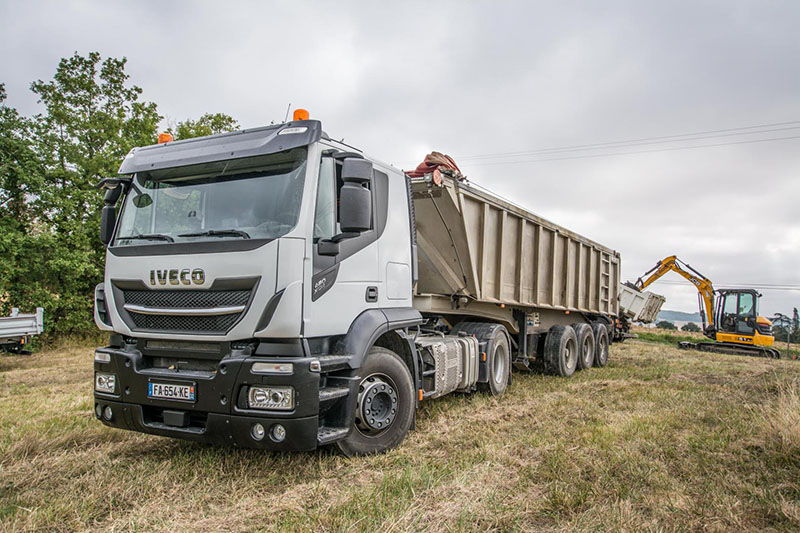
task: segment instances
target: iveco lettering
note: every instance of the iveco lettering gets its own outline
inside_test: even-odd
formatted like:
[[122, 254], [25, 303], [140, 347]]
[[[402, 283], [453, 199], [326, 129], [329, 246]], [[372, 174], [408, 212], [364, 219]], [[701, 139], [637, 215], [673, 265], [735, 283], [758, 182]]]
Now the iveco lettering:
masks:
[[95, 288], [95, 323], [110, 334], [107, 346], [96, 350], [94, 404], [98, 420], [107, 426], [170, 437], [249, 448], [303, 451], [334, 444], [347, 456], [379, 453], [400, 445], [414, 425], [419, 404], [455, 392], [503, 395], [513, 372], [539, 370], [569, 378], [576, 370], [606, 365], [610, 343], [627, 335], [627, 321], [618, 309], [620, 254], [542, 218], [468, 182], [452, 159], [434, 151], [413, 171], [403, 172], [327, 135], [321, 123], [298, 109], [292, 122], [175, 142], [164, 134], [157, 145], [133, 148], [115, 176], [101, 180], [105, 195], [100, 234], [107, 247], [104, 281]]

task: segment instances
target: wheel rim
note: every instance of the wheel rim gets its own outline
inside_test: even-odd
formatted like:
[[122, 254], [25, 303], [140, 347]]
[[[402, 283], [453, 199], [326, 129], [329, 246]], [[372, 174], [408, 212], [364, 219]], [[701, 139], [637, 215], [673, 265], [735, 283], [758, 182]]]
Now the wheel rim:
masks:
[[504, 345], [498, 345], [494, 353], [492, 368], [493, 366], [493, 379], [496, 384], [501, 384], [505, 373], [506, 355], [507, 353]]
[[592, 361], [593, 357], [593, 352], [591, 344], [589, 340], [588, 335], [584, 340], [583, 344], [582, 355], [582, 359], [585, 366]]
[[576, 364], [575, 343], [570, 339], [565, 345], [563, 351], [563, 359], [567, 368], [572, 368]]
[[372, 437], [384, 432], [391, 427], [396, 419], [399, 397], [396, 386], [391, 378], [382, 373], [376, 373], [368, 376], [361, 381], [357, 403], [356, 426], [360, 433]]
[[608, 343], [606, 339], [602, 339], [601, 341], [600, 339], [600, 350], [599, 354], [600, 356], [600, 360], [603, 364], [607, 360], [608, 352]]

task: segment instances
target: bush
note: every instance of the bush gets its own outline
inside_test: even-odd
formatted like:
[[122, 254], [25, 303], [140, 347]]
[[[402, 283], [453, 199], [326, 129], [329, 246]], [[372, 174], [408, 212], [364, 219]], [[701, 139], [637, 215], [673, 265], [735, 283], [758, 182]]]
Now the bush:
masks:
[[688, 322], [681, 327], [681, 330], [687, 332], [700, 332], [702, 331], [700, 327], [696, 324], [692, 322]]
[[656, 327], [660, 329], [673, 330], [677, 330], [677, 327], [671, 322], [664, 320], [662, 320], [656, 324]]

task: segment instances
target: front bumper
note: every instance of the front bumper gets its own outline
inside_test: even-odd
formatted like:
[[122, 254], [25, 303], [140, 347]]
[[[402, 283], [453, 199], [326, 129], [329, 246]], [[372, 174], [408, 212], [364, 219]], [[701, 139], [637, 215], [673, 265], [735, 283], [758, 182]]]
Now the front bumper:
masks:
[[[112, 373], [116, 375], [116, 386], [114, 394], [94, 392], [96, 417], [107, 426], [157, 435], [210, 443], [282, 451], [305, 451], [316, 449], [319, 420], [319, 391], [320, 375], [309, 367], [314, 357], [261, 357], [235, 351], [222, 357], [214, 370], [182, 370], [179, 363], [173, 368], [156, 367], [152, 362], [158, 358], [128, 346], [121, 348], [103, 348], [96, 351], [110, 355], [110, 361], [106, 363], [94, 361], [95, 372]], [[293, 386], [295, 393], [294, 409], [287, 411], [250, 409], [247, 405], [247, 388], [251, 385]], [[197, 398], [192, 402], [148, 398], [148, 383], [154, 380], [182, 384], [194, 384]], [[253, 362], [292, 363], [294, 372], [290, 375], [268, 375], [251, 373]], [[270, 429], [278, 423], [286, 430], [285, 438], [279, 442], [272, 438]], [[264, 439], [258, 440], [252, 436], [252, 427], [258, 423], [266, 429]], [[175, 424], [176, 416], [182, 422]]]

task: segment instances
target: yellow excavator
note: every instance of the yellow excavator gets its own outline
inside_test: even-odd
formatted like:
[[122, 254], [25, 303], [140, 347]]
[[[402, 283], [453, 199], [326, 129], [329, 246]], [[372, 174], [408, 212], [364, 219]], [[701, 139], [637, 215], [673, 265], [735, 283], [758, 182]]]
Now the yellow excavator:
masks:
[[681, 275], [697, 288], [704, 335], [717, 342], [679, 342], [679, 348], [732, 354], [780, 358], [780, 352], [773, 347], [772, 321], [757, 315], [757, 304], [761, 294], [752, 289], [714, 289], [711, 281], [689, 265], [672, 255], [660, 261], [632, 285], [636, 290], [642, 291], [669, 271], [673, 271]]

